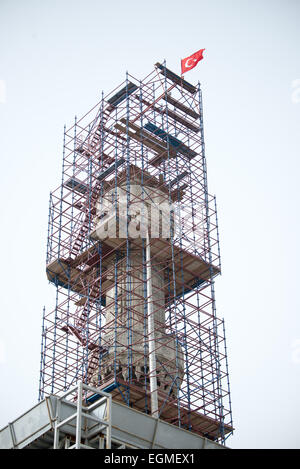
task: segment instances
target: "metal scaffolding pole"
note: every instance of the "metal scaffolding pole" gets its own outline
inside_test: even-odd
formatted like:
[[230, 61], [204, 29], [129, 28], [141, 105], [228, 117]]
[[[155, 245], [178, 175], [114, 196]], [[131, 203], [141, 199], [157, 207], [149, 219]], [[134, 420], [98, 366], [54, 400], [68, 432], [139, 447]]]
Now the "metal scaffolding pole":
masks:
[[146, 235], [146, 261], [147, 283], [147, 301], [148, 323], [148, 333], [149, 355], [149, 376], [150, 382], [151, 404], [151, 413], [152, 417], [158, 418], [158, 404], [157, 387], [156, 364], [156, 356], [155, 352], [156, 348], [155, 341], [155, 331], [154, 324], [153, 303], [152, 280], [151, 263], [151, 259], [150, 242], [148, 228], [147, 226]]

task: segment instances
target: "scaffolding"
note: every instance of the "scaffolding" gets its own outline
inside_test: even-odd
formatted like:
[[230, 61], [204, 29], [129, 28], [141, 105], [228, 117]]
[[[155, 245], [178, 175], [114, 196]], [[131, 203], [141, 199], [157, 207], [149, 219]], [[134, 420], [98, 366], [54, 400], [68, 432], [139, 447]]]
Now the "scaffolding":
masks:
[[39, 400], [50, 394], [65, 393], [79, 382], [111, 394], [112, 398], [140, 411], [223, 444], [233, 431], [224, 321], [216, 316], [214, 279], [221, 272], [216, 198], [208, 193], [204, 137], [201, 85], [194, 86], [168, 69], [165, 62], [155, 64], [154, 70], [141, 82], [128, 73], [124, 82], [98, 103], [69, 129], [64, 131], [62, 175], [60, 186], [50, 194], [47, 246], [47, 278], [56, 288], [55, 307], [49, 312], [43, 311]]

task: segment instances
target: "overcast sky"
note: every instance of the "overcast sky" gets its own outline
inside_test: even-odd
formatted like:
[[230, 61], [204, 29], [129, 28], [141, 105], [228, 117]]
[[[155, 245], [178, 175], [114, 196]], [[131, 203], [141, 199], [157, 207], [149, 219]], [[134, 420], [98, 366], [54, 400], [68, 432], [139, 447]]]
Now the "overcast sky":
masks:
[[107, 93], [124, 80], [127, 70], [139, 80], [150, 73], [155, 62], [166, 59], [168, 68], [180, 74], [180, 59], [204, 47], [206, 56], [185, 78], [192, 83], [202, 82], [209, 190], [217, 195], [223, 275], [216, 280], [217, 316], [225, 318], [235, 434], [227, 441], [231, 448], [300, 448], [300, 391], [299, 252], [300, 227], [299, 218], [300, 80], [300, 2], [296, 0], [151, 0], [106, 1], [98, 0], [0, 0], [0, 139], [1, 175], [0, 370], [0, 428], [37, 403], [38, 390], [42, 307], [54, 308], [54, 287], [47, 282], [45, 268], [48, 204], [49, 192], [60, 185], [63, 127], [72, 125], [75, 114], [80, 117], [100, 99], [102, 90]]

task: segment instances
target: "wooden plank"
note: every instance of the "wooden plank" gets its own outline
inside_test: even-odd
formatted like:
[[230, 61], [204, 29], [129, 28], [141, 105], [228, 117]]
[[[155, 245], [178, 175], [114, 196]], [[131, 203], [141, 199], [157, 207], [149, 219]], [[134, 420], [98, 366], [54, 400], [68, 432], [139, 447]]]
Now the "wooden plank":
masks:
[[148, 131], [157, 136], [162, 140], [169, 143], [169, 149], [175, 153], [179, 153], [183, 156], [187, 157], [189, 159], [193, 159], [198, 154], [176, 137], [166, 132], [162, 129], [158, 127], [150, 122], [149, 122], [143, 127]]
[[[163, 151], [167, 151], [167, 145], [164, 144], [164, 142], [160, 141], [153, 136], [147, 132], [145, 130], [141, 135], [141, 130], [138, 126], [138, 130], [135, 133], [128, 130], [124, 127], [119, 124], [115, 124], [115, 128], [116, 128], [124, 133], [128, 133], [128, 135], [136, 140], [140, 143], [144, 144], [156, 152], [160, 154]], [[129, 127], [136, 127], [133, 123]]]
[[119, 104], [131, 94], [138, 88], [134, 83], [130, 82], [128, 82], [126, 86], [125, 86], [118, 92], [106, 101], [112, 106], [115, 107]]
[[184, 105], [169, 95], [163, 97], [164, 100], [181, 110], [183, 112], [196, 119], [200, 118], [200, 115], [190, 108]]
[[[152, 134], [130, 122], [128, 122], [128, 126], [136, 131], [132, 132], [125, 127], [119, 124], [115, 124], [115, 128], [120, 131], [134, 139], [140, 143], [142, 143], [153, 151], [158, 154], [148, 162], [154, 166], [159, 166], [161, 162], [169, 157], [174, 158], [180, 153], [181, 155], [190, 159], [194, 157], [197, 154], [191, 150], [183, 144], [177, 148], [171, 144], [165, 144], [164, 140], [155, 138]], [[125, 123], [127, 121], [124, 119], [120, 120]], [[186, 150], [185, 152], [182, 150]]]
[[180, 123], [191, 130], [197, 133], [200, 131], [200, 127], [195, 125], [189, 121], [188, 121], [178, 114], [173, 111], [169, 109], [162, 109], [155, 106], [146, 100], [139, 97], [140, 96], [135, 96], [136, 99], [140, 101], [144, 104], [149, 107], [152, 107], [153, 111], [157, 112], [162, 115], [166, 115], [167, 113], [168, 117], [170, 117], [175, 121]]
[[170, 70], [166, 67], [159, 63], [156, 63], [155, 66], [160, 69], [160, 73], [164, 76], [180, 86], [192, 94], [196, 94], [197, 88], [193, 85], [188, 82], [181, 77]]
[[[127, 134], [132, 138], [139, 142], [140, 143], [142, 143], [156, 153], [158, 155], [151, 160], [150, 159], [150, 164], [154, 165], [155, 166], [159, 164], [162, 160], [167, 158], [168, 157], [167, 146], [162, 145], [162, 143], [151, 137], [151, 140], [150, 140], [144, 136], [146, 135], [141, 136], [140, 134], [132, 132], [128, 130], [119, 124], [115, 124], [115, 128], [125, 134]], [[175, 155], [177, 154], [173, 155], [171, 156], [177, 156]]]
[[181, 201], [185, 193], [185, 190], [188, 186], [188, 184], [183, 184], [182, 186], [177, 189], [177, 188], [172, 191], [170, 195], [171, 197], [172, 202]]
[[196, 126], [183, 118], [176, 113], [168, 109], [168, 117], [170, 117], [196, 133], [197, 133], [200, 131], [200, 127]]
[[[158, 238], [150, 238], [151, 250], [151, 256], [153, 265], [164, 263], [166, 267], [173, 269], [174, 262], [175, 284], [175, 293], [173, 282], [166, 281], [164, 285], [165, 295], [169, 301], [176, 293], [176, 296], [187, 292], [197, 288], [197, 283], [201, 284], [210, 279], [211, 275], [214, 277], [220, 273], [220, 269], [216, 266], [211, 266], [200, 257], [172, 244], [170, 240]], [[108, 238], [104, 241], [111, 249], [112, 254], [117, 250], [121, 252], [126, 249], [126, 239], [122, 238]], [[133, 247], [142, 249], [143, 241], [140, 237], [131, 240]], [[95, 230], [92, 235], [97, 240], [97, 234]]]
[[49, 264], [46, 269], [47, 277], [49, 281], [53, 283], [53, 282], [58, 281], [61, 286], [65, 286], [67, 288], [69, 284], [72, 290], [78, 293], [84, 293], [84, 287], [80, 281], [82, 274], [81, 270], [70, 266], [67, 262], [60, 259], [56, 259], [56, 260]]
[[[131, 122], [128, 122], [128, 126], [137, 132], [134, 134], [138, 137], [138, 141], [147, 145], [149, 144], [145, 142], [150, 142], [152, 146], [153, 144], [157, 146], [155, 151], [161, 155], [159, 156], [163, 156], [162, 149], [164, 153], [168, 151], [168, 146], [166, 142], [161, 139], [157, 139], [154, 135], [154, 134], [147, 131], [146, 129], [142, 128]], [[172, 146], [169, 149], [169, 153], [171, 157], [176, 157], [177, 151], [173, 150]], [[122, 123], [126, 124], [126, 119], [122, 118], [121, 121]], [[153, 148], [154, 150], [154, 145]]]
[[[132, 128], [140, 138], [141, 142], [145, 143], [145, 139], [151, 142], [155, 142], [158, 146], [164, 148], [169, 151], [170, 157], [175, 157], [178, 153], [191, 159], [196, 156], [196, 152], [192, 150], [182, 142], [172, 135], [167, 133], [149, 122], [142, 128], [133, 123], [128, 120], [128, 127]], [[120, 120], [123, 124], [127, 124], [126, 118], [125, 120], [124, 118]], [[158, 134], [159, 138], [153, 137]], [[149, 126], [149, 129], [146, 127]], [[123, 127], [123, 131], [125, 130]]]

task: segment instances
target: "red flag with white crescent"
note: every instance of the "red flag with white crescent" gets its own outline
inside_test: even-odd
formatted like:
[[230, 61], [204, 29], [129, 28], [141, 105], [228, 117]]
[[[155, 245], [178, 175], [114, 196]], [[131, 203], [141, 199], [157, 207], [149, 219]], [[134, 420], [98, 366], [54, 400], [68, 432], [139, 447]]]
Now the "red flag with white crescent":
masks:
[[195, 67], [198, 63], [199, 61], [203, 59], [203, 51], [206, 49], [201, 49], [190, 56], [181, 60], [181, 73], [183, 74], [188, 71]]

